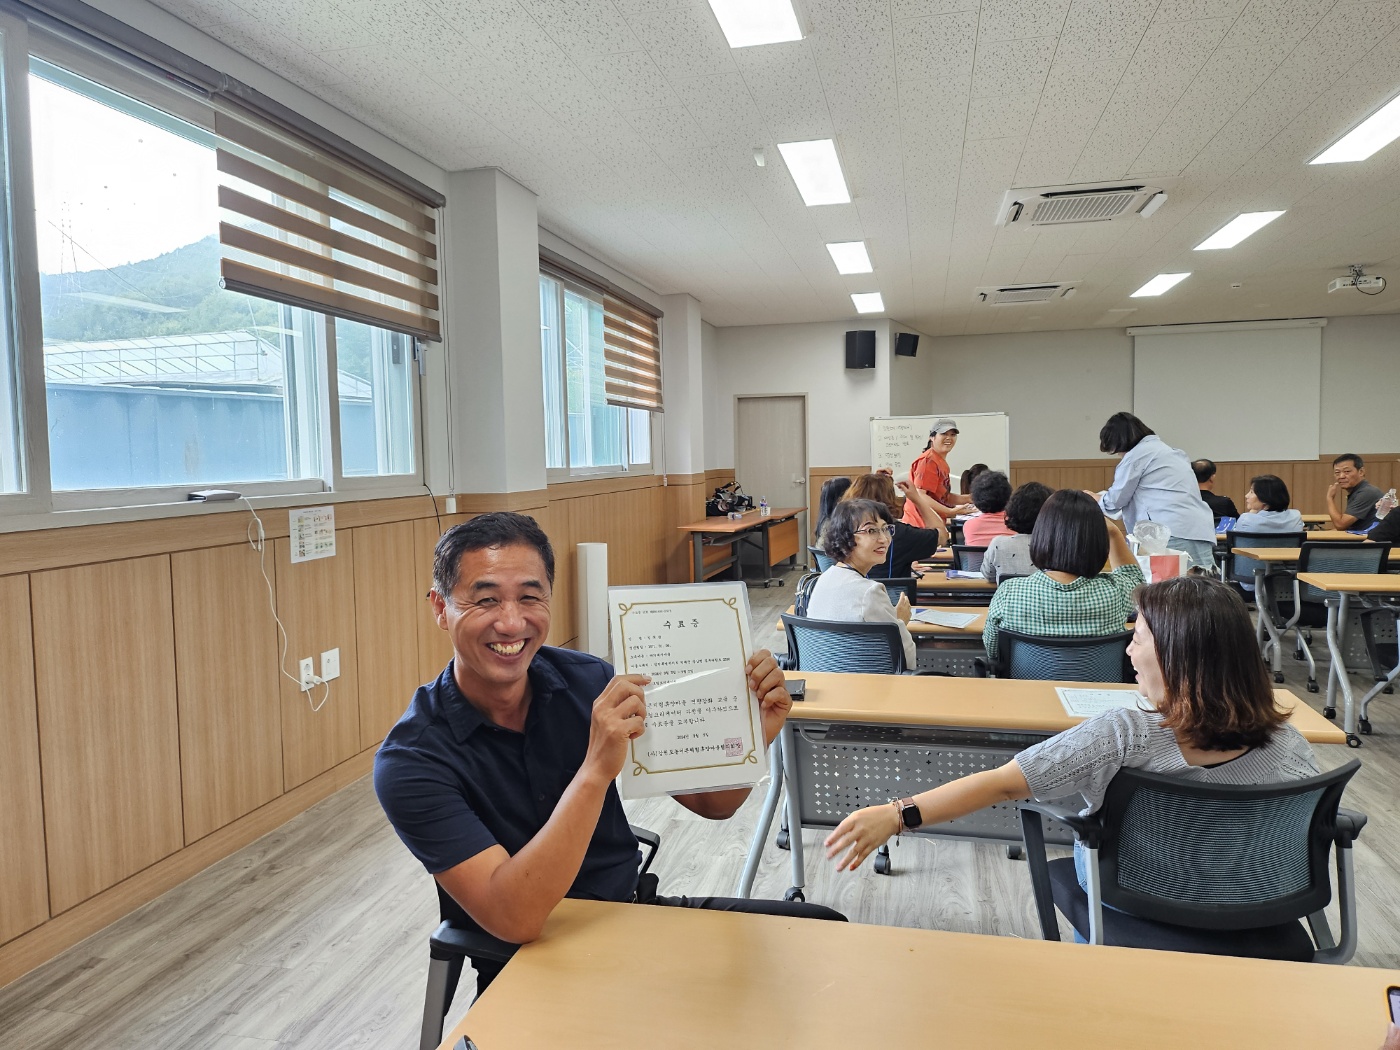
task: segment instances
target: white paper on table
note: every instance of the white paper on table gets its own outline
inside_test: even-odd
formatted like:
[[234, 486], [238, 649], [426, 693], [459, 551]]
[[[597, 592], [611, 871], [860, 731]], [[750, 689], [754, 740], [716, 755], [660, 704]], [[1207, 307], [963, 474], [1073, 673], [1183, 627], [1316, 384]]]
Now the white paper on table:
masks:
[[912, 615], [912, 619], [922, 623], [952, 628], [965, 628], [975, 621], [979, 614], [971, 613], [952, 612], [929, 608], [917, 608]]
[[1136, 709], [1146, 711], [1153, 710], [1145, 698], [1135, 690], [1055, 688], [1065, 712], [1072, 717], [1087, 718], [1113, 709]]
[[765, 773], [760, 707], [749, 687], [745, 667], [751, 648], [747, 588], [738, 582], [641, 587], [610, 588], [609, 604], [613, 649], [618, 673], [649, 675], [647, 729], [632, 745], [618, 785], [624, 799], [753, 785]]
[[945, 573], [946, 578], [950, 580], [958, 579], [979, 580], [984, 580], [985, 578], [981, 572], [976, 570], [969, 570], [947, 569]]

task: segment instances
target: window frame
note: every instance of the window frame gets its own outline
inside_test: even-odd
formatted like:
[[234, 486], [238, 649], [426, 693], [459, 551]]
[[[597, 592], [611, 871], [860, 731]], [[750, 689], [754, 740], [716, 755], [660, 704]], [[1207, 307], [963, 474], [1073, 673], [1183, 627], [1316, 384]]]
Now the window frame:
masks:
[[[632, 463], [631, 421], [626, 413], [645, 410], [615, 406], [625, 413], [623, 426], [625, 433], [625, 461], [622, 465], [574, 466], [571, 460], [571, 428], [568, 398], [567, 355], [562, 352], [559, 357], [561, 371], [559, 379], [564, 412], [563, 428], [565, 467], [546, 467], [546, 482], [552, 484], [579, 480], [636, 477], [656, 474], [656, 450], [659, 431], [658, 412], [647, 412], [649, 435], [649, 454], [646, 462]], [[556, 310], [560, 328], [559, 338], [563, 340], [564, 312], [564, 294], [567, 289], [595, 300], [602, 306], [604, 291], [546, 266], [540, 266], [540, 276], [555, 281], [558, 286]], [[542, 380], [544, 347], [541, 346]]]
[[34, 187], [29, 87], [31, 57], [55, 65], [95, 84], [213, 133], [213, 109], [206, 100], [149, 78], [112, 59], [87, 51], [0, 8], [4, 97], [3, 156], [8, 159], [9, 217], [0, 217], [0, 232], [9, 225], [8, 261], [9, 293], [16, 307], [0, 323], [10, 327], [14, 346], [16, 399], [21, 451], [20, 475], [26, 491], [0, 494], [0, 532], [48, 527], [44, 519], [63, 515], [65, 524], [187, 514], [189, 492], [196, 488], [232, 488], [260, 504], [285, 505], [316, 499], [392, 497], [423, 493], [426, 475], [420, 342], [413, 340], [414, 362], [410, 367], [411, 452], [414, 469], [411, 473], [343, 476], [341, 468], [338, 378], [333, 316], [317, 312], [321, 332], [310, 352], [320, 373], [316, 422], [321, 464], [314, 475], [284, 480], [205, 482], [171, 485], [53, 490], [51, 482], [47, 400]]

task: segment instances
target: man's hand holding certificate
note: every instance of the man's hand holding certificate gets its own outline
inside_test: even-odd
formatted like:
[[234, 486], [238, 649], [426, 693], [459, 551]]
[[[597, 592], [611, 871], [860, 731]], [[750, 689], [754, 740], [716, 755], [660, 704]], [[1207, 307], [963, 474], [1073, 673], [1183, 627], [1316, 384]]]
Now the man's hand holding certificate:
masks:
[[642, 732], [631, 740], [618, 785], [624, 799], [752, 786], [765, 771], [763, 756], [768, 736], [780, 727], [791, 705], [775, 661], [766, 653], [751, 654], [747, 594], [742, 584], [689, 585], [610, 589], [609, 598], [614, 656], [619, 674], [650, 676], [644, 695], [645, 719]]

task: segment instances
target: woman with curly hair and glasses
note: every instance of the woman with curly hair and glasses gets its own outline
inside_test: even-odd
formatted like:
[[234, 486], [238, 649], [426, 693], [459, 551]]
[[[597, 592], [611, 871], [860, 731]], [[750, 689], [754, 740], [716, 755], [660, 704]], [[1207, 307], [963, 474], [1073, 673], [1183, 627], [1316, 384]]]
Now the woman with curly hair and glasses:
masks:
[[906, 596], [902, 595], [897, 605], [892, 605], [885, 585], [866, 576], [876, 566], [884, 564], [893, 537], [892, 516], [885, 505], [872, 500], [857, 499], [840, 502], [828, 519], [823, 538], [823, 550], [833, 561], [814, 586], [808, 601], [807, 616], [816, 619], [849, 622], [882, 622], [898, 624], [907, 667], [915, 667], [915, 646], [907, 627], [912, 611]]

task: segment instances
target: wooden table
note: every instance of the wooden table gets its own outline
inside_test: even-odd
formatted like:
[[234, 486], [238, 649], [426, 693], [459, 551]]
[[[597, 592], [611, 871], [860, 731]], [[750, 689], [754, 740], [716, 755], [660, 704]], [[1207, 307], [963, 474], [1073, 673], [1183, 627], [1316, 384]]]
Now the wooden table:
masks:
[[959, 578], [949, 579], [944, 571], [923, 572], [917, 579], [916, 588], [921, 600], [925, 600], [930, 604], [935, 602], [953, 605], [988, 606], [997, 586], [979, 575], [975, 578]]
[[1330, 515], [1318, 513], [1320, 514], [1300, 514], [1300, 517], [1303, 522], [1306, 529], [1316, 529], [1330, 525], [1331, 521]]
[[[677, 528], [691, 535], [694, 581], [699, 582], [731, 565], [735, 566], [736, 578], [742, 578], [737, 543], [746, 538], [755, 539], [762, 552], [763, 583], [766, 588], [777, 582], [771, 573], [771, 567], [781, 561], [796, 557], [802, 546], [796, 517], [806, 509], [800, 508], [772, 508], [767, 516], [756, 510], [743, 512], [737, 520], [722, 516], [709, 517]], [[714, 547], [716, 538], [728, 546], [729, 554], [725, 557], [705, 562], [704, 553], [707, 537]]]
[[1086, 1047], [1143, 1050], [1377, 1050], [1386, 1034], [1386, 987], [1400, 984], [1400, 971], [1257, 960], [847, 923], [564, 899], [551, 915], [539, 940], [523, 947], [440, 1046], [481, 1050], [707, 1050], [719, 1046], [736, 1050], [884, 1048], [946, 1050], [1081, 1050]]
[[1400, 675], [1400, 665], [1390, 671], [1386, 680], [1376, 684], [1364, 695], [1358, 708], [1355, 702], [1342, 650], [1339, 625], [1347, 623], [1348, 604], [1352, 596], [1400, 600], [1400, 575], [1391, 573], [1375, 574], [1323, 573], [1303, 572], [1297, 579], [1321, 590], [1335, 593], [1337, 597], [1326, 600], [1328, 612], [1326, 634], [1330, 660], [1326, 706], [1335, 712], [1335, 692], [1340, 685], [1344, 700], [1343, 724], [1348, 745], [1359, 748], [1361, 741], [1356, 730], [1369, 735], [1372, 727], [1366, 716], [1370, 700]]
[[[1355, 542], [1364, 541], [1366, 537], [1364, 534], [1328, 529], [1306, 529], [1306, 542]], [[1227, 537], [1227, 533], [1217, 533], [1217, 542], [1224, 542]]]
[[[1133, 685], [806, 672], [806, 700], [795, 705], [770, 753], [770, 783], [735, 896], [749, 896], [784, 783], [788, 784], [786, 818], [792, 867], [791, 899], [802, 896], [805, 873], [800, 827], [831, 828], [855, 809], [911, 794], [982, 769], [998, 767], [1020, 751], [1081, 721], [1066, 714], [1055, 690], [1057, 685], [1132, 691]], [[1013, 804], [995, 806], [955, 821], [918, 830], [918, 834], [1004, 843], [1015, 853], [1021, 841], [1019, 818]], [[1286, 690], [1274, 690], [1280, 705], [1293, 712], [1293, 724], [1312, 743], [1343, 744], [1347, 735]], [[1072, 840], [1067, 829], [1052, 822], [1046, 840], [1067, 844]]]
[[[1301, 547], [1237, 547], [1231, 549], [1230, 554], [1251, 559], [1256, 562], [1254, 569], [1256, 603], [1260, 610], [1256, 625], [1256, 632], [1263, 630], [1270, 638], [1270, 656], [1271, 666], [1276, 682], [1282, 682], [1282, 636], [1265, 607], [1268, 603], [1266, 598], [1264, 605], [1259, 605], [1260, 597], [1267, 582], [1267, 577], [1272, 569], [1297, 563], [1301, 556]], [[1387, 556], [1387, 564], [1400, 568], [1400, 557], [1393, 546]], [[1333, 706], [1329, 701], [1328, 708]]]

